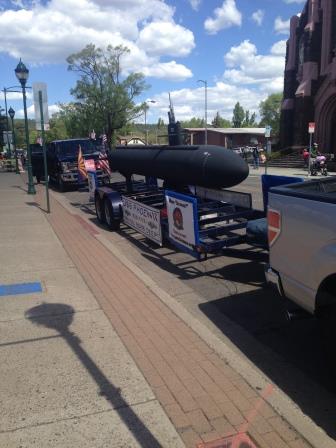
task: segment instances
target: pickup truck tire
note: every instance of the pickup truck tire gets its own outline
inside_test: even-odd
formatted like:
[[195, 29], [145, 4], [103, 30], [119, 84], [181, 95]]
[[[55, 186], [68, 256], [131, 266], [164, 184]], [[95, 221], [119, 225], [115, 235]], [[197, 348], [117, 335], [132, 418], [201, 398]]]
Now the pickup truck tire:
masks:
[[336, 374], [336, 304], [328, 306], [321, 310], [318, 317], [321, 337], [323, 345], [329, 365], [332, 370], [333, 374]]
[[108, 228], [115, 231], [120, 229], [120, 221], [115, 219], [113, 211], [112, 206], [109, 199], [106, 198], [104, 201], [104, 207], [105, 221]]
[[97, 193], [95, 196], [95, 208], [97, 219], [100, 224], [104, 224], [105, 222], [105, 217], [103, 201], [101, 199]]

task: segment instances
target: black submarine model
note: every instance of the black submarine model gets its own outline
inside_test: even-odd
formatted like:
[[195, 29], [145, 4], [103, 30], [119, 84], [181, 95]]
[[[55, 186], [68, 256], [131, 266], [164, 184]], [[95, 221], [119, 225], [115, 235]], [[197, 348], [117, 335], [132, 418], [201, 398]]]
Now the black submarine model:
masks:
[[212, 188], [228, 188], [239, 184], [247, 178], [249, 171], [247, 163], [236, 153], [219, 146], [209, 145], [188, 145], [182, 144], [182, 136], [180, 123], [175, 121], [174, 112], [170, 101], [168, 132], [169, 145], [144, 146], [140, 145], [120, 148], [109, 151], [108, 158], [111, 169], [119, 172], [128, 179], [134, 174], [159, 178], [171, 185], [191, 185]]

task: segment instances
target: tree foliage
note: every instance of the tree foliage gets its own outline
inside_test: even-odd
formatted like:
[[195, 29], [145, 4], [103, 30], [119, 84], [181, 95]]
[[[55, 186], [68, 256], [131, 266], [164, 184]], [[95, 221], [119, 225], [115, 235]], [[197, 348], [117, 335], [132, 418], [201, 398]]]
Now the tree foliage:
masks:
[[204, 128], [205, 126], [205, 121], [203, 118], [193, 117], [190, 120], [184, 121], [181, 122], [181, 127], [188, 128]]
[[227, 128], [231, 127], [231, 122], [228, 120], [220, 116], [219, 112], [217, 112], [211, 124], [214, 128]]
[[71, 92], [76, 101], [62, 108], [64, 115], [70, 115], [66, 121], [68, 126], [74, 126], [73, 131], [83, 133], [83, 128], [86, 127], [85, 135], [94, 128], [98, 132], [105, 132], [109, 143], [115, 140], [115, 131], [124, 127], [128, 122], [133, 120], [143, 113], [146, 104], [136, 105], [135, 99], [145, 91], [148, 87], [145, 82], [143, 74], [131, 72], [128, 76], [123, 76], [121, 66], [122, 58], [130, 52], [126, 46], [107, 46], [105, 51], [90, 43], [82, 51], [71, 55], [67, 59], [69, 70], [79, 74], [79, 79]]
[[251, 127], [255, 127], [258, 125], [256, 121], [256, 113], [252, 113], [251, 115], [249, 110], [244, 110], [244, 108], [239, 104], [241, 103], [237, 102], [233, 110], [233, 112], [232, 125], [237, 128], [245, 127], [247, 128]]
[[272, 135], [277, 136], [279, 133], [280, 124], [281, 106], [282, 101], [283, 97], [282, 93], [276, 93], [268, 96], [268, 98], [260, 103], [259, 108], [261, 120], [260, 125], [265, 126], [269, 125], [272, 129]]
[[161, 117], [158, 119], [157, 126], [158, 129], [164, 127], [165, 125], [164, 121]]
[[233, 114], [232, 123], [233, 127], [237, 128], [241, 128], [245, 118], [245, 113], [244, 108], [239, 104], [241, 103], [237, 102], [233, 110]]
[[250, 117], [250, 111], [248, 110], [245, 111], [245, 116], [244, 120], [242, 124], [242, 127], [254, 127], [257, 125], [256, 120], [256, 115], [254, 112]]

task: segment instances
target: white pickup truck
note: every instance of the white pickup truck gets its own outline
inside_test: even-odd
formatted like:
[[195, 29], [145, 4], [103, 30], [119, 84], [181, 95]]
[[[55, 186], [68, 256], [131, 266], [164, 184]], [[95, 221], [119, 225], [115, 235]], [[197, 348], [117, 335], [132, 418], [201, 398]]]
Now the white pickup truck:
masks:
[[314, 180], [271, 188], [268, 195], [268, 209], [267, 213], [268, 225], [269, 257], [269, 265], [266, 270], [266, 277], [267, 281], [276, 285], [280, 293], [310, 313], [331, 321], [332, 325], [327, 325], [336, 337], [336, 177], [318, 180]]

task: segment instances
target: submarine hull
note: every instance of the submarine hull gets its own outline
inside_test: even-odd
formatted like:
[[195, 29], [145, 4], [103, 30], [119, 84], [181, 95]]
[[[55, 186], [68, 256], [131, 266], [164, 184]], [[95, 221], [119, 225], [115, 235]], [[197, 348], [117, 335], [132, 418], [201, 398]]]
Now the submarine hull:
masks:
[[218, 146], [208, 145], [200, 146], [177, 146], [173, 147], [169, 146], [153, 147], [138, 147], [111, 150], [108, 157], [111, 170], [118, 171], [126, 177], [136, 174], [146, 176], [152, 176], [165, 180], [167, 183], [175, 185], [195, 185], [210, 188], [228, 188], [237, 185], [246, 179], [249, 173], [249, 168], [245, 161], [238, 155], [232, 151]]

